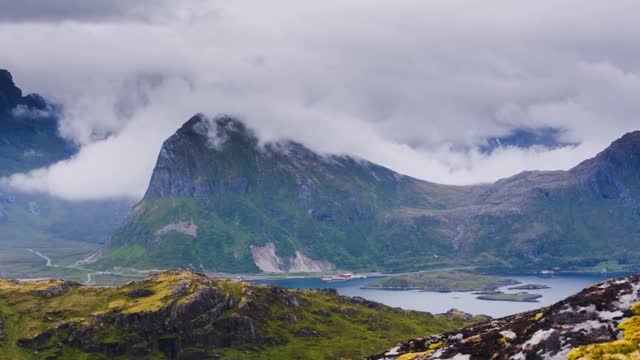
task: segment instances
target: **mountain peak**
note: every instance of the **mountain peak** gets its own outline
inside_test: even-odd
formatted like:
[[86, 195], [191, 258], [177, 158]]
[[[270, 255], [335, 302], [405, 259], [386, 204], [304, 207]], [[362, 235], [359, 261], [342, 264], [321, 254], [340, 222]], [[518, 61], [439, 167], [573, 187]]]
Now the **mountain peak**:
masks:
[[606, 168], [617, 167], [633, 169], [640, 169], [640, 131], [633, 131], [626, 134], [614, 141], [605, 149], [599, 153], [593, 158], [584, 161], [571, 170], [573, 173], [593, 173]]
[[9, 109], [17, 105], [22, 97], [22, 93], [21, 89], [17, 87], [14, 83], [13, 78], [10, 72], [4, 69], [0, 69], [0, 110]]
[[636, 150], [636, 151], [640, 149], [640, 130], [627, 133], [620, 138], [613, 142], [609, 148], [610, 149], [617, 149]]
[[247, 142], [251, 144], [257, 143], [257, 138], [253, 131], [246, 126], [242, 121], [228, 115], [220, 115], [210, 118], [200, 112], [192, 117], [178, 130], [177, 134], [188, 137], [205, 138], [209, 147], [218, 150], [222, 149], [223, 145], [230, 141], [238, 141]]
[[608, 164], [617, 168], [631, 170], [635, 171], [640, 169], [640, 131], [634, 131], [626, 134], [614, 142], [606, 149], [596, 156], [596, 161]]
[[23, 93], [21, 89], [15, 85], [12, 74], [8, 71], [4, 69], [0, 69], [0, 112], [5, 111], [9, 111], [20, 105], [24, 106], [29, 110], [41, 110], [54, 111], [58, 110], [55, 105], [48, 103], [41, 95], [33, 93], [23, 96]]

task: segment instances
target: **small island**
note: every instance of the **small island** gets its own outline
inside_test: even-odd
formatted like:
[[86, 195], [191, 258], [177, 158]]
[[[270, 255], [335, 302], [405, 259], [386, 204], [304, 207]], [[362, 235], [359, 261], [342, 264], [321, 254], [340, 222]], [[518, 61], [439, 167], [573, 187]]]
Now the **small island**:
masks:
[[484, 295], [479, 296], [476, 298], [480, 300], [495, 301], [499, 301], [522, 302], [540, 302], [537, 300], [543, 296], [538, 294], [533, 294], [525, 292], [520, 292], [522, 293], [518, 293], [512, 294], [504, 293]]
[[535, 290], [546, 289], [550, 289], [550, 287], [546, 285], [536, 284], [523, 284], [525, 285], [521, 285], [507, 288], [510, 290]]
[[518, 281], [491, 276], [481, 275], [463, 272], [425, 272], [421, 273], [406, 274], [395, 276], [390, 276], [375, 280], [361, 287], [361, 289], [394, 290], [415, 290], [441, 292], [464, 292], [481, 291], [483, 292], [494, 291], [500, 287], [519, 284]]
[[490, 295], [499, 294], [503, 294], [504, 292], [497, 290], [485, 290], [483, 291], [479, 291], [471, 293], [474, 295]]

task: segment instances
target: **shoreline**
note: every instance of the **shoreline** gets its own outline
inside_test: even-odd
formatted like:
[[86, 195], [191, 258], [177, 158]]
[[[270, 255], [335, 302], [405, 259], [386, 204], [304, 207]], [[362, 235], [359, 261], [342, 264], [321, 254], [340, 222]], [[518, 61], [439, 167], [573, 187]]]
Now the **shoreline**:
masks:
[[480, 296], [476, 297], [476, 299], [486, 301], [495, 301], [499, 302], [504, 301], [510, 302], [527, 303], [540, 303], [539, 299], [543, 297], [544, 296], [536, 294], [532, 296], [521, 300], [505, 298], [503, 299], [487, 297], [488, 296]]
[[[205, 271], [205, 274], [212, 277], [225, 278], [241, 278], [244, 280], [274, 280], [305, 279], [320, 278], [324, 276], [336, 275], [345, 272], [350, 272], [369, 277], [390, 277], [415, 274], [441, 272], [447, 272], [471, 270], [475, 270], [483, 268], [482, 266], [468, 266], [466, 267], [450, 267], [434, 269], [395, 273], [379, 272], [360, 272], [349, 270], [312, 273], [255, 273], [243, 274], [211, 272]], [[487, 272], [477, 271], [469, 271], [472, 273], [482, 275], [490, 275], [502, 277], [517, 276], [529, 276], [543, 278], [552, 278], [555, 276], [594, 276], [621, 277], [637, 273], [630, 271], [613, 271], [604, 273], [597, 271], [558, 270], [551, 274], [543, 274], [539, 271], [532, 272], [503, 272], [493, 271]]]
[[[278, 280], [301, 279], [310, 279], [339, 274], [335, 272], [323, 273], [295, 274], [286, 275], [284, 274], [243, 274], [213, 273], [205, 272], [209, 277], [226, 278], [241, 278], [248, 281], [259, 280]], [[545, 275], [535, 272], [503, 273], [496, 272], [486, 273], [486, 275], [490, 275], [502, 277], [517, 276], [527, 276], [543, 278], [552, 278], [555, 276], [594, 276], [620, 277], [636, 273], [634, 272], [610, 272], [606, 273], [585, 271], [559, 271], [552, 275]], [[382, 273], [378, 272], [360, 273], [356, 274], [368, 277], [391, 277], [414, 274], [440, 272], [460, 271], [462, 269], [454, 269], [448, 268], [435, 270], [395, 273]]]
[[[604, 273], [597, 271], [575, 271], [577, 270], [556, 271], [552, 274], [541, 274], [540, 271], [532, 272], [500, 272], [494, 271], [488, 272], [476, 271], [484, 267], [478, 266], [468, 266], [466, 267], [450, 267], [434, 269], [395, 273], [377, 272], [369, 272], [357, 273], [368, 278], [392, 277], [415, 274], [441, 272], [447, 272], [471, 270], [471, 273], [496, 276], [508, 278], [510, 276], [527, 276], [543, 278], [552, 278], [555, 276], [592, 276], [597, 277], [604, 276], [611, 278], [626, 276], [635, 273], [631, 271], [621, 271]], [[196, 271], [203, 272], [206, 276], [227, 279], [236, 279], [240, 281], [257, 281], [266, 280], [270, 281], [302, 279], [319, 279], [324, 276], [336, 275], [342, 273], [339, 271], [312, 273], [231, 273], [204, 271]], [[142, 277], [148, 273], [170, 270], [172, 269], [134, 269], [132, 268], [122, 269], [112, 270], [114, 275], [125, 276]], [[443, 289], [443, 291], [418, 288], [387, 288], [367, 287], [363, 289], [382, 290], [393, 290], [397, 291], [410, 290], [445, 292], [452, 292]], [[3, 276], [10, 279], [18, 279], [26, 281], [31, 279], [27, 274], [5, 274]], [[98, 271], [87, 267], [83, 267], [65, 266], [65, 267], [88, 271]], [[44, 276], [47, 278], [61, 278], [55, 274], [51, 274], [54, 276]], [[110, 271], [101, 271], [104, 273], [110, 273]], [[37, 276], [34, 278], [42, 278], [42, 276]], [[342, 272], [353, 272], [345, 270]]]

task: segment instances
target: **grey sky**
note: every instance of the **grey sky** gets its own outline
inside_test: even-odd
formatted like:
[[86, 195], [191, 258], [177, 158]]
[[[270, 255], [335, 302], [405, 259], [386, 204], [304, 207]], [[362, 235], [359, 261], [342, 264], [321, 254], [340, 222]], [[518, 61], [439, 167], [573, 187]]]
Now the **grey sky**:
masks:
[[[377, 162], [403, 173], [433, 181], [460, 184], [494, 180], [528, 169], [565, 169], [598, 152], [623, 133], [639, 128], [640, 98], [640, 24], [637, 20], [640, 2], [623, 0], [614, 2], [554, 1], [477, 1], [367, 0], [327, 1], [260, 1], [102, 2], [113, 6], [75, 7], [76, 1], [62, 0], [60, 10], [12, 8], [14, 16], [0, 15], [0, 43], [8, 50], [0, 53], [0, 65], [11, 70], [18, 83], [27, 91], [39, 91], [64, 103], [67, 109], [61, 132], [85, 146], [76, 159], [13, 180], [15, 184], [72, 198], [124, 195], [138, 196], [144, 191], [161, 142], [196, 112], [240, 115], [264, 139], [294, 138], [321, 152], [347, 153]], [[561, 130], [561, 142], [580, 144], [574, 147], [500, 148], [488, 155], [478, 150], [488, 141], [522, 128], [553, 128]], [[104, 141], [96, 141], [95, 133], [116, 135]]]
[[13, 23], [28, 22], [51, 22], [72, 21], [91, 22], [114, 21], [150, 21], [155, 15], [166, 15], [170, 13], [169, 1], [164, 0], [39, 0], [0, 0], [0, 21]]

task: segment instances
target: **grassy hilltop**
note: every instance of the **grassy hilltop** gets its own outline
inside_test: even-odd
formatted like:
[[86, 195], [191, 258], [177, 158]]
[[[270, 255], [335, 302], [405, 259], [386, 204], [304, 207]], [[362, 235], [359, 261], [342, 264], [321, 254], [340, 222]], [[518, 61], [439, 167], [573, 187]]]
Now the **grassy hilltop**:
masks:
[[480, 319], [457, 314], [446, 316], [396, 309], [362, 299], [338, 296], [334, 291], [292, 290], [210, 278], [200, 274], [183, 271], [168, 271], [152, 275], [141, 281], [128, 283], [118, 287], [83, 286], [76, 283], [53, 280], [21, 282], [0, 279], [0, 359], [128, 359], [133, 357], [147, 359], [287, 359], [353, 359], [382, 350], [409, 336], [421, 336], [455, 329]]

